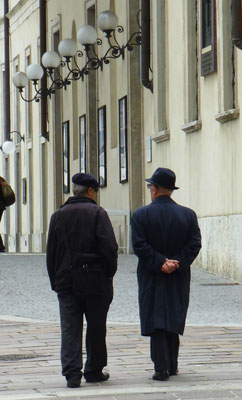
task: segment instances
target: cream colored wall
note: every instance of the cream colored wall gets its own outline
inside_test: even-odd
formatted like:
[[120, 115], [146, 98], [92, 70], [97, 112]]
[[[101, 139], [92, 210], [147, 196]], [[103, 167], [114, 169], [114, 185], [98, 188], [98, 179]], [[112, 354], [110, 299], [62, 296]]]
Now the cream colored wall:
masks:
[[[241, 145], [241, 140], [238, 134], [240, 130], [240, 119], [221, 124], [214, 119], [221, 109], [219, 78], [221, 72], [218, 67], [218, 72], [204, 77], [199, 76], [200, 94], [201, 99], [200, 108], [202, 127], [200, 131], [189, 134], [182, 131], [181, 127], [184, 123], [185, 96], [184, 77], [184, 30], [184, 19], [180, 18], [183, 13], [184, 1], [167, 1], [168, 30], [167, 35], [168, 57], [167, 62], [169, 70], [167, 85], [168, 111], [167, 116], [168, 129], [170, 130], [170, 140], [156, 144], [152, 142], [152, 163], [145, 163], [146, 176], [150, 175], [154, 169], [161, 165], [169, 167], [176, 171], [178, 184], [182, 185], [180, 191], [176, 193], [176, 198], [195, 208], [200, 216], [217, 215], [222, 215], [233, 212], [241, 212], [240, 192], [237, 172], [240, 165], [240, 154], [234, 154], [237, 147]], [[158, 133], [157, 125], [157, 114], [159, 110], [159, 104], [157, 104], [157, 93], [152, 94], [144, 88], [143, 92], [144, 128], [144, 137]], [[218, 39], [218, 61], [220, 56], [221, 44]], [[236, 193], [237, 200], [231, 200], [231, 192]], [[216, 202], [211, 202], [211, 197], [219, 196]], [[153, 63], [156, 63], [156, 56], [154, 52], [153, 57]], [[237, 60], [240, 66], [241, 60], [240, 53]], [[241, 90], [238, 83], [239, 97]], [[218, 23], [222, 16], [218, 16]], [[229, 187], [223, 183], [228, 182]], [[157, 71], [157, 66], [153, 69]], [[242, 70], [238, 67], [238, 71]]]
[[[12, 84], [13, 69], [16, 61], [18, 58], [19, 70], [25, 71], [25, 50], [30, 47], [31, 61], [36, 63], [37, 53], [38, 22], [37, 1], [31, 1], [29, 2], [23, 2], [21, 8], [17, 7], [13, 8], [17, 3], [11, 3], [9, 11], [10, 39], [10, 81], [11, 103], [10, 108], [11, 130], [17, 129], [14, 124], [15, 116], [14, 103], [13, 99], [15, 90]], [[34, 159], [33, 171], [35, 171], [35, 176], [32, 183], [33, 187], [33, 204], [39, 204], [40, 194], [39, 167], [39, 109], [37, 104], [33, 105], [33, 130], [32, 134], [33, 140], [27, 140], [26, 133], [26, 104], [21, 99], [20, 104], [20, 133], [25, 136], [25, 142], [21, 142], [19, 148], [21, 170], [20, 173], [20, 201], [21, 213], [20, 230], [21, 234], [20, 243], [20, 251], [29, 251], [31, 247], [29, 239], [31, 231], [40, 232], [40, 226], [41, 212], [34, 212], [33, 228], [30, 227], [29, 214], [28, 209], [29, 203], [22, 205], [22, 178], [28, 177], [27, 151], [31, 148], [33, 153], [33, 161]], [[10, 208], [10, 224], [9, 251], [15, 251], [15, 247], [16, 217], [16, 204]], [[16, 181], [15, 176], [16, 172], [15, 167], [15, 155], [9, 155], [9, 174], [11, 184], [16, 191]], [[29, 187], [27, 183], [27, 202], [29, 198]]]
[[[241, 118], [221, 124], [215, 118], [224, 111], [224, 92], [228, 87], [227, 82], [223, 83], [225, 68], [224, 63], [223, 24], [225, 0], [217, 0], [218, 71], [205, 77], [200, 77], [200, 67], [198, 67], [199, 119], [202, 123], [201, 129], [187, 134], [182, 128], [187, 122], [188, 63], [187, 46], [186, 7], [190, 4], [185, 0], [166, 0], [166, 74], [165, 78], [166, 94], [161, 83], [161, 74], [160, 33], [162, 29], [160, 25], [159, 0], [152, 0], [152, 61], [154, 92], [142, 88], [142, 162], [138, 167], [136, 161], [130, 158], [131, 153], [129, 148], [129, 167], [135, 166], [141, 169], [145, 178], [150, 177], [157, 167], [164, 166], [173, 169], [177, 175], [177, 185], [181, 187], [173, 196], [175, 200], [194, 209], [198, 214], [203, 236], [203, 249], [197, 262], [205, 268], [242, 281], [242, 257], [240, 241], [242, 226], [242, 188], [240, 174], [242, 168], [241, 151]], [[111, 60], [111, 65], [104, 65], [103, 71], [97, 71], [97, 104], [92, 106], [98, 108], [106, 104], [107, 110], [107, 188], [100, 189], [100, 203], [106, 209], [129, 209], [131, 202], [131, 180], [123, 185], [119, 181], [118, 99], [128, 94], [128, 106], [131, 97], [130, 81], [131, 76], [130, 55], [126, 52], [125, 59]], [[17, 1], [11, 0], [10, 6], [11, 62], [10, 69], [12, 75], [13, 61], [18, 56], [21, 71], [25, 69], [25, 49], [30, 45], [32, 62], [38, 62], [37, 43], [39, 32], [38, 0]], [[33, 251], [43, 250], [43, 212], [41, 198], [41, 143], [44, 139], [40, 137], [39, 105], [33, 103], [33, 141], [21, 142], [21, 179], [28, 176], [27, 150], [32, 147], [33, 157], [33, 205], [34, 209], [33, 234]], [[90, 7], [94, 2], [78, 2], [74, 0], [47, 0], [47, 48], [51, 50], [52, 42], [51, 34], [54, 21], [60, 20], [60, 39], [72, 36], [73, 20], [77, 29], [86, 23], [86, 4]], [[50, 135], [50, 141], [46, 145], [48, 199], [47, 206], [47, 220], [54, 211], [54, 180], [55, 164], [52, 101], [48, 101], [48, 128]], [[74, 158], [73, 127], [73, 110], [72, 85], [66, 91], [61, 90], [62, 121], [70, 120], [70, 176], [79, 171], [79, 160]], [[116, 34], [122, 44], [126, 42], [129, 23], [129, 0], [97, 0], [97, 14], [112, 7], [118, 15], [120, 24], [124, 26], [124, 33]], [[239, 109], [241, 96], [242, 52], [235, 48], [236, 92], [236, 102], [235, 107]], [[87, 80], [77, 82], [78, 100], [78, 117], [87, 113]], [[22, 228], [21, 251], [28, 251], [29, 223], [28, 205], [22, 205]], [[10, 209], [10, 251], [15, 251], [15, 228], [16, 224], [15, 205]], [[160, 142], [152, 141], [152, 162], [146, 162], [145, 141], [147, 136], [155, 137], [160, 136]], [[26, 104], [21, 100], [21, 134], [25, 133]], [[10, 182], [15, 182], [14, 155], [9, 155]], [[150, 195], [144, 184], [144, 197], [139, 201], [145, 204], [150, 203]], [[0, 19], [0, 49], [3, 48], [3, 21]], [[122, 224], [122, 220], [115, 217], [113, 221], [117, 232]], [[103, 33], [99, 31], [98, 36], [102, 38], [104, 43], [98, 50], [100, 55], [106, 45]], [[13, 97], [14, 89], [11, 84], [11, 116], [13, 125]], [[161, 111], [166, 103], [166, 123]], [[133, 107], [128, 107], [128, 113], [133, 113]], [[198, 44], [198, 66], [200, 62], [199, 48]], [[134, 134], [128, 126], [128, 135]], [[3, 156], [0, 152], [0, 159], [3, 166]], [[4, 134], [0, 125], [0, 137]], [[137, 87], [137, 102], [140, 100]], [[70, 195], [63, 195], [63, 201]], [[200, 20], [198, 6], [198, 26]], [[121, 228], [121, 238], [124, 233]]]
[[[100, 200], [101, 204], [106, 204], [108, 208], [129, 208], [129, 191], [128, 184], [120, 184], [119, 179], [118, 126], [118, 117], [116, 120], [116, 126], [111, 124], [111, 120], [110, 109], [118, 108], [118, 99], [127, 94], [127, 56], [124, 60], [111, 60], [112, 66], [108, 65], [104, 65], [103, 70], [97, 73], [98, 79], [98, 97], [97, 108], [105, 104], [107, 108], [107, 177], [108, 187], [100, 190]], [[48, 2], [48, 16], [49, 32], [51, 28], [51, 22], [59, 13], [61, 16], [61, 38], [71, 37], [72, 20], [75, 20], [77, 32], [81, 25], [86, 24], [86, 15], [85, 2], [82, 2], [80, 10], [80, 4], [77, 5], [76, 1], [71, 1], [67, 3], [53, 0]], [[86, 98], [86, 87], [87, 77], [85, 82], [78, 82], [78, 99], [79, 115], [85, 114], [87, 109]], [[63, 91], [62, 101], [63, 105], [63, 121], [70, 120], [71, 112], [71, 87], [68, 88], [66, 92]], [[115, 103], [111, 102], [112, 82], [110, 86], [110, 68], [116, 68], [115, 74], [118, 77], [116, 85], [117, 98], [115, 99]], [[119, 17], [119, 23], [124, 25], [125, 33], [127, 30], [127, 19], [126, 10], [120, 2], [116, 8], [116, 12]], [[102, 11], [109, 8], [109, 1], [98, 1], [96, 11], [97, 15]], [[103, 41], [103, 45], [98, 48], [99, 55], [103, 54], [105, 50], [105, 41], [103, 32], [99, 30], [98, 35]], [[71, 175], [78, 171], [79, 167], [79, 161], [71, 161]], [[112, 148], [111, 144], [111, 131], [112, 127], [116, 131], [112, 134], [116, 135], [116, 147]], [[124, 43], [126, 39], [126, 34], [118, 34], [121, 43]], [[78, 48], [83, 49], [79, 43]], [[121, 191], [122, 195], [116, 195]], [[50, 35], [49, 37], [49, 48], [50, 46]], [[68, 12], [71, 8], [72, 13]], [[71, 152], [71, 160], [73, 158]], [[71, 142], [71, 149], [73, 147]]]
[[[152, 163], [145, 162], [145, 174], [148, 178], [158, 166], [168, 167], [174, 170], [177, 176], [177, 184], [181, 189], [173, 193], [173, 198], [180, 203], [193, 208], [198, 214], [203, 237], [203, 249], [196, 263], [211, 271], [242, 281], [242, 261], [241, 244], [242, 214], [241, 155], [242, 143], [240, 118], [223, 123], [218, 122], [215, 118], [221, 113], [225, 112], [223, 101], [224, 92], [229, 87], [227, 81], [223, 81], [224, 68], [222, 59], [224, 48], [224, 42], [221, 38], [223, 31], [222, 20], [227, 17], [223, 12], [223, 0], [217, 1], [217, 49], [218, 71], [205, 77], [200, 77], [200, 66], [198, 73], [199, 97], [199, 118], [202, 122], [202, 129], [191, 133], [186, 133], [180, 128], [186, 123], [185, 118], [186, 103], [185, 70], [187, 66], [185, 58], [185, 43], [186, 33], [185, 18], [180, 18], [184, 11], [185, 1], [168, 0], [166, 4], [167, 28], [167, 61], [168, 71], [166, 94], [168, 103], [167, 116], [167, 127], [170, 132], [170, 139], [159, 143], [152, 142]], [[157, 91], [157, 75], [154, 75], [154, 92], [153, 96], [147, 89], [143, 89], [143, 137], [159, 134], [157, 112], [159, 112], [159, 97]], [[236, 109], [240, 107], [241, 91], [242, 52], [235, 48], [236, 92], [237, 90]], [[153, 62], [155, 74], [158, 69], [156, 52], [153, 52]], [[157, 46], [156, 35], [153, 35], [153, 49]], [[158, 2], [153, 5], [153, 18], [156, 18], [155, 12]], [[147, 204], [150, 200], [148, 190], [144, 200]], [[198, 8], [198, 24], [200, 19]], [[200, 62], [199, 47], [198, 56]]]
[[[111, 65], [104, 65], [103, 72], [97, 72], [97, 97], [98, 103], [92, 107], [106, 105], [107, 109], [107, 177], [108, 187], [100, 190], [100, 203], [107, 209], [129, 209], [129, 183], [121, 184], [119, 180], [119, 155], [118, 100], [128, 94], [128, 63], [129, 57], [126, 52], [125, 59], [111, 60]], [[37, 50], [37, 42], [39, 35], [39, 21], [38, 0], [27, 0], [22, 2], [18, 1], [10, 1], [11, 67], [11, 80], [12, 78], [13, 60], [17, 57], [19, 61], [19, 70], [25, 71], [25, 51], [26, 47], [31, 47], [31, 63], [39, 63], [39, 56]], [[40, 137], [39, 104], [33, 103], [32, 109], [34, 122], [33, 126], [32, 141], [21, 142], [20, 156], [21, 160], [20, 186], [23, 178], [28, 176], [27, 152], [31, 147], [33, 154], [33, 195], [34, 219], [33, 224], [32, 247], [33, 251], [40, 251], [44, 246], [42, 242], [43, 218], [41, 195], [41, 144], [44, 139]], [[47, 50], [52, 49], [52, 28], [56, 21], [60, 20], [60, 39], [71, 37], [73, 21], [75, 21], [77, 32], [81, 25], [86, 24], [86, 4], [89, 6], [96, 2], [82, 2], [77, 4], [76, 0], [69, 1], [47, 0]], [[46, 146], [48, 200], [47, 205], [47, 218], [49, 219], [54, 210], [54, 182], [55, 162], [53, 128], [52, 101], [48, 101], [48, 128], [50, 139]], [[62, 115], [62, 121], [70, 120], [70, 172], [71, 176], [79, 170], [79, 160], [73, 158], [72, 93], [71, 85], [66, 91], [61, 91]], [[29, 214], [28, 210], [29, 204], [21, 205], [22, 220], [21, 225], [21, 238], [20, 251], [30, 251], [29, 237]], [[128, 20], [127, 7], [123, 7], [124, 1], [120, 2], [112, 2], [112, 6], [119, 17], [119, 23], [124, 26], [124, 33], [116, 34], [121, 44], [127, 42]], [[87, 78], [84, 82], [78, 81], [78, 117], [87, 113], [87, 99], [86, 95], [87, 83]], [[12, 206], [10, 212], [10, 240], [9, 251], [15, 251], [16, 206]], [[21, 134], [25, 134], [26, 103], [20, 100], [21, 117], [20, 128]], [[96, 11], [97, 15], [102, 11], [110, 8], [110, 0], [99, 0], [96, 4]], [[9, 155], [10, 184], [15, 181], [14, 155]], [[11, 117], [13, 125], [13, 104], [14, 88], [11, 82]], [[103, 39], [103, 44], [98, 51], [103, 54], [105, 43], [104, 34], [99, 31], [97, 35]], [[122, 219], [115, 218], [114, 224], [118, 226], [123, 224]], [[63, 195], [63, 202], [69, 196]], [[115, 82], [110, 81], [114, 76]], [[22, 201], [22, 187], [20, 194]], [[121, 227], [121, 236], [124, 234]], [[115, 84], [115, 92], [112, 90]], [[128, 130], [128, 135], [132, 134]]]
[[4, 2], [1, 2], [0, 5], [0, 19], [4, 17]]
[[[127, 69], [128, 58], [126, 54], [125, 60], [120, 59], [111, 61], [109, 65], [103, 65], [103, 71], [97, 71], [97, 104], [93, 104], [93, 107], [100, 107], [106, 104], [107, 150], [107, 187], [100, 190], [99, 195], [99, 202], [104, 208], [111, 209], [129, 209], [129, 183], [123, 184], [119, 183], [119, 145], [118, 112], [118, 99], [128, 94]], [[86, 13], [85, 2], [81, 2], [81, 7], [74, 0], [67, 3], [53, 0], [48, 2], [48, 31], [51, 32], [51, 20], [54, 20], [59, 13], [61, 16], [60, 31], [61, 39], [71, 36], [72, 21], [75, 21], [77, 32], [81, 25], [86, 24]], [[72, 131], [72, 107], [71, 86], [66, 91], [62, 91], [62, 121], [70, 120], [70, 134]], [[124, 26], [124, 33], [116, 35], [121, 44], [127, 42], [127, 30], [128, 16], [122, 2], [115, 2], [115, 11], [119, 18], [119, 23]], [[87, 99], [86, 94], [88, 77], [84, 82], [78, 82], [78, 104], [79, 116], [87, 113]], [[79, 171], [79, 160], [73, 160], [73, 137], [71, 133], [70, 138], [71, 159], [70, 168], [71, 176], [75, 173]], [[113, 217], [112, 219], [117, 235], [123, 236], [123, 218]], [[110, 0], [96, 2], [96, 15], [105, 10], [110, 8]], [[107, 48], [106, 40], [103, 33], [98, 29], [98, 35], [103, 41], [102, 46], [98, 46], [98, 51], [99, 57], [103, 55]], [[50, 147], [53, 147], [53, 138], [50, 134]], [[49, 207], [49, 216], [53, 211], [53, 207]], [[93, 2], [88, 2], [87, 6], [93, 5]], [[82, 46], [79, 43], [78, 48], [82, 50]], [[62, 198], [67, 199], [69, 195], [66, 195]], [[50, 170], [55, 166], [49, 165]], [[50, 46], [50, 35], [48, 35], [49, 39], [49, 48]], [[82, 61], [80, 59], [80, 65], [84, 65]], [[50, 127], [52, 123], [50, 114]]]
[[[128, 88], [127, 75], [127, 53], [123, 61], [121, 57], [116, 60], [111, 60], [109, 65], [104, 65], [103, 71], [98, 71], [98, 107], [106, 104], [107, 108], [107, 178], [108, 186], [100, 190], [100, 203], [105, 205], [106, 208], [117, 209], [129, 209], [129, 187], [127, 183], [123, 184], [119, 183], [119, 137], [118, 104], [118, 100], [126, 95], [127, 95]], [[127, 28], [127, 20], [126, 9], [120, 2], [116, 4], [115, 11], [119, 19], [119, 24], [124, 27], [124, 32], [120, 34], [117, 32], [117, 38], [121, 44], [125, 43]], [[97, 7], [97, 14], [109, 8], [109, 1], [104, 2], [98, 2]], [[116, 108], [117, 117], [116, 122], [112, 127], [111, 120], [111, 115], [110, 110]], [[116, 82], [112, 82], [111, 77], [111, 68], [115, 69], [115, 73], [117, 80]], [[116, 147], [112, 149], [111, 140], [111, 135], [116, 135]], [[111, 97], [113, 85], [116, 85], [116, 99], [112, 99]], [[99, 37], [104, 38], [104, 35], [99, 29], [98, 34]], [[106, 52], [105, 45], [101, 49], [102, 53]], [[113, 128], [114, 132], [110, 133]]]
[[[66, 2], [60, 1], [48, 1], [47, 14], [47, 24], [48, 28], [47, 43], [47, 50], [52, 50], [52, 41], [51, 34], [53, 23], [60, 18], [60, 24], [59, 28], [60, 32], [60, 40], [72, 37], [72, 32], [73, 20], [75, 23], [77, 32], [81, 25], [85, 25], [85, 13], [84, 2], [77, 4], [75, 0]], [[79, 170], [79, 160], [73, 158], [73, 131], [72, 108], [72, 85], [69, 85], [66, 90], [61, 90], [62, 114], [62, 122], [69, 121], [70, 137], [70, 174], [71, 176]], [[49, 146], [51, 157], [49, 157], [49, 170], [54, 171], [55, 169], [53, 120], [52, 107], [52, 102], [49, 102], [48, 106], [50, 123], [49, 122], [50, 136]], [[87, 83], [79, 81], [77, 84], [78, 97], [76, 100], [78, 103], [78, 114], [80, 116], [86, 113], [86, 97], [85, 92]], [[49, 219], [54, 210], [54, 195], [53, 190], [50, 193], [50, 203], [48, 209], [48, 219]], [[49, 178], [49, 183], [50, 187], [54, 188], [54, 173]], [[63, 194], [63, 203], [70, 196], [67, 194]], [[82, 45], [78, 44], [78, 48], [80, 49]], [[63, 75], [67, 73], [65, 68]], [[61, 131], [59, 135], [63, 135]]]

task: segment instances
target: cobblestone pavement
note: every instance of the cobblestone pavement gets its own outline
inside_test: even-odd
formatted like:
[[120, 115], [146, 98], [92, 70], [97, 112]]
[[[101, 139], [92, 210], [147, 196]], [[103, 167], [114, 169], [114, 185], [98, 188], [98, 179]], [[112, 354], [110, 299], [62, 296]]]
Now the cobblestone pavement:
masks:
[[109, 325], [108, 329], [109, 371], [111, 376], [109, 381], [103, 383], [87, 384], [83, 379], [81, 388], [71, 389], [66, 387], [65, 379], [61, 375], [59, 356], [60, 336], [58, 324], [53, 322], [41, 323], [14, 321], [0, 321], [0, 400], [36, 400], [59, 399], [67, 400], [76, 399], [134, 400], [208, 399], [242, 399], [242, 328], [210, 327], [188, 327], [182, 340], [179, 362], [179, 375], [172, 377], [167, 382], [158, 382], [151, 379], [153, 371], [149, 356], [149, 339], [140, 337], [139, 332], [139, 327], [135, 325]]
[[49, 399], [138, 400], [204, 399], [211, 400], [242, 399], [242, 293], [241, 286], [230, 280], [209, 274], [194, 267], [192, 272], [191, 301], [185, 334], [181, 339], [181, 348], [179, 360], [179, 375], [171, 378], [166, 382], [157, 382], [152, 380], [153, 368], [149, 355], [149, 338], [140, 337], [138, 320], [136, 270], [136, 258], [132, 255], [119, 257], [119, 270], [114, 280], [115, 296], [109, 315], [108, 332], [107, 338], [109, 359], [108, 368], [111, 375], [110, 381], [100, 384], [88, 384], [83, 380], [81, 389], [68, 389], [61, 373], [59, 354], [60, 344], [60, 336], [58, 320], [58, 308], [55, 294], [51, 292], [46, 272], [44, 255], [0, 255], [0, 291], [1, 295], [0, 310], [0, 400], [45, 400]]

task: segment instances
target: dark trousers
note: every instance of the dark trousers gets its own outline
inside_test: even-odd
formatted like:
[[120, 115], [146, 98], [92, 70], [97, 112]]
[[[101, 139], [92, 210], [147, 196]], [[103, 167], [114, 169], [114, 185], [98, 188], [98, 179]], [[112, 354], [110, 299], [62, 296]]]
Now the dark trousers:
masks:
[[106, 322], [109, 306], [112, 300], [112, 288], [110, 283], [110, 291], [102, 295], [80, 296], [76, 296], [71, 293], [67, 294], [58, 294], [61, 324], [61, 352], [62, 374], [66, 376], [73, 374], [82, 375], [83, 362], [82, 355], [83, 317], [85, 314], [87, 324], [86, 337], [86, 361], [84, 371], [84, 376], [91, 375], [101, 371], [107, 364], [106, 331]]
[[[0, 235], [0, 251], [5, 249], [5, 247], [2, 240], [1, 233]], [[4, 210], [1, 210], [0, 213], [0, 223], [1, 221], [1, 220], [3, 213]]]
[[179, 335], [174, 333], [168, 332], [164, 330], [158, 330], [151, 334], [150, 343], [151, 360], [153, 361], [155, 371], [167, 370], [171, 372], [177, 370], [178, 363], [179, 343]]

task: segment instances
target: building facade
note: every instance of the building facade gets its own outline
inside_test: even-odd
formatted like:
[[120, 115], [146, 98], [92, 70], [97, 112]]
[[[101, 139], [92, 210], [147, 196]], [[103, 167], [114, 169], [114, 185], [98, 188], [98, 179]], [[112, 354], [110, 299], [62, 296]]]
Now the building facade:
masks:
[[[242, 60], [241, 49], [232, 45], [235, 16], [234, 8], [241, 1], [223, 0], [68, 0], [6, 0], [0, 7], [1, 17], [0, 23], [1, 69], [0, 82], [2, 95], [0, 100], [3, 123], [0, 128], [0, 144], [8, 138], [8, 132], [17, 131], [23, 136], [13, 132], [10, 137], [16, 144], [16, 151], [10, 155], [0, 152], [1, 172], [15, 190], [18, 202], [7, 210], [0, 226], [9, 252], [44, 252], [50, 215], [71, 195], [71, 175], [79, 171], [89, 172], [98, 177], [101, 187], [98, 201], [110, 214], [121, 249], [128, 251], [129, 217], [135, 209], [151, 201], [144, 181], [159, 166], [169, 167], [176, 172], [179, 189], [173, 196], [175, 200], [194, 209], [198, 215], [203, 237], [203, 247], [197, 262], [205, 269], [242, 281], [242, 246], [241, 242], [242, 220], [241, 148], [242, 144], [240, 111], [242, 71], [240, 67]], [[102, 58], [109, 46], [104, 34], [97, 26], [97, 16], [106, 9], [116, 13], [124, 31], [115, 33], [119, 42], [124, 45], [141, 24], [142, 46], [134, 44], [132, 52], [125, 49], [123, 57], [114, 58], [97, 69], [59, 90], [44, 102], [26, 102], [21, 99], [17, 89], [12, 83], [12, 77], [18, 71], [25, 71], [29, 64], [40, 63], [43, 50], [58, 51], [58, 43], [65, 38], [77, 39], [79, 28], [87, 24], [96, 28], [103, 43], [96, 46], [97, 55]], [[6, 62], [6, 26], [8, 22], [9, 38], [9, 119], [6, 110], [7, 73]], [[22, 94], [30, 100], [35, 94], [33, 85], [29, 84]], [[77, 59], [82, 68], [87, 60], [85, 54]], [[68, 75], [67, 67], [60, 67], [62, 75]], [[77, 48], [85, 53], [80, 42]]]

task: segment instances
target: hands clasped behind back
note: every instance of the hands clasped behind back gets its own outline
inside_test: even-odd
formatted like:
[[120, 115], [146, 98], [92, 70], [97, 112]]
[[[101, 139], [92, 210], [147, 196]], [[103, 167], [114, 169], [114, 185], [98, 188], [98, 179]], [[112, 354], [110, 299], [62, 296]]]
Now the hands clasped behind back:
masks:
[[179, 268], [179, 261], [176, 260], [166, 259], [162, 266], [161, 265], [161, 270], [163, 273], [170, 274]]

